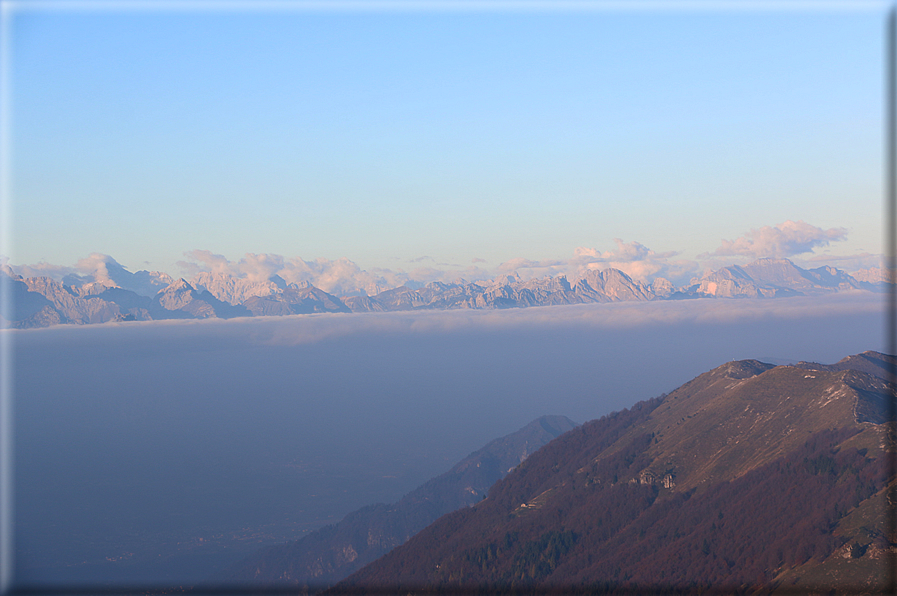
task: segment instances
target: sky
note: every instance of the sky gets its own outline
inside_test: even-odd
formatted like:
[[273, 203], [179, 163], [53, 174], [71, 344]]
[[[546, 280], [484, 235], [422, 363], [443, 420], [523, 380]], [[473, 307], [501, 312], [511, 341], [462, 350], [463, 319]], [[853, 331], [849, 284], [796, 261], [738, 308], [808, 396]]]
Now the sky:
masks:
[[[803, 9], [726, 8], [726, 2], [693, 7], [610, 9], [587, 3], [563, 10], [477, 3], [466, 9], [428, 9], [426, 4], [355, 4], [336, 11], [289, 3], [255, 11], [244, 6], [169, 4], [170, 9], [126, 9], [126, 4], [4, 2], [7, 147], [6, 207], [13, 223], [1, 252], [13, 263], [70, 267], [92, 254], [109, 255], [130, 270], [161, 270], [177, 276], [212, 266], [200, 256], [217, 255], [234, 264], [254, 254], [312, 261], [348, 259], [363, 270], [422, 271], [419, 278], [484, 277], [511, 269], [567, 260], [584, 255], [605, 255], [608, 263], [646, 253], [694, 273], [704, 267], [776, 255], [853, 270], [875, 265], [883, 249], [884, 3], [813, 4]], [[769, 255], [761, 238], [783, 236]]]

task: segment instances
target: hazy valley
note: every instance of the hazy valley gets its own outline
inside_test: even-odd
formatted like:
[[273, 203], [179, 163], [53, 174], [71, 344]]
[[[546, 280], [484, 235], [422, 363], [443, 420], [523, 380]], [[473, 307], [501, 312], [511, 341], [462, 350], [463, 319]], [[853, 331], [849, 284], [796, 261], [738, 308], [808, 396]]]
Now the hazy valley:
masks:
[[[511, 434], [547, 413], [563, 414], [577, 421], [592, 420], [665, 392], [729, 360], [756, 356], [778, 362], [802, 359], [829, 362], [878, 342], [882, 328], [881, 294], [861, 290], [775, 300], [649, 300], [552, 306], [535, 309], [457, 309], [371, 313], [348, 316], [277, 317], [152, 321], [130, 325], [57, 325], [42, 329], [5, 330], [16, 347], [16, 580], [31, 586], [149, 584], [288, 580], [292, 586], [330, 584], [418, 531], [448, 507], [478, 512], [488, 485], [520, 459], [519, 444], [490, 464], [448, 473], [463, 482], [461, 495], [438, 502], [432, 495], [450, 496], [439, 480], [425, 491], [426, 484], [496, 437]], [[679, 452], [687, 452], [696, 410], [678, 414]], [[662, 480], [667, 471], [646, 466], [625, 471], [635, 475], [648, 468]], [[606, 457], [585, 443], [582, 457]], [[687, 490], [689, 475], [680, 469], [675, 481]], [[408, 520], [393, 512], [413, 503]], [[662, 432], [667, 445], [677, 436], [672, 428]], [[661, 483], [655, 501], [665, 499]]]

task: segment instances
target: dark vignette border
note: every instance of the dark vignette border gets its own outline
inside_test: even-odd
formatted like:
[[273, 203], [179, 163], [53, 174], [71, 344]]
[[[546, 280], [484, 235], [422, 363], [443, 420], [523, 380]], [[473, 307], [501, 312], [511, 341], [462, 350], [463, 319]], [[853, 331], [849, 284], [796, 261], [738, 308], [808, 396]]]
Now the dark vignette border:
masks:
[[[642, 596], [651, 594], [680, 595], [719, 595], [769, 593], [774, 589], [781, 595], [829, 594], [864, 595], [877, 592], [857, 586], [806, 586], [799, 588], [769, 586], [673, 585], [622, 586], [611, 583], [597, 582], [590, 585], [577, 587], [533, 586], [522, 590], [498, 587], [466, 586], [446, 589], [423, 585], [371, 586], [344, 589], [308, 586], [305, 593], [313, 594], [326, 590], [328, 595], [365, 596], [415, 595], [430, 596], [469, 596], [489, 594], [526, 594], [536, 596], [554, 596], [596, 594], [617, 594], [627, 596]], [[250, 584], [210, 584], [197, 586], [136, 584], [109, 585], [16, 585], [13, 570], [5, 567], [15, 555], [0, 552], [0, 596], [110, 596], [186, 594], [200, 596], [284, 596], [300, 593], [297, 587], [255, 587]], [[892, 4], [886, 13], [885, 26], [885, 161], [885, 185], [884, 208], [885, 245], [884, 264], [889, 271], [897, 270], [897, 5]], [[0, 507], [4, 510], [0, 518], [0, 548], [11, 548], [11, 540], [6, 539], [13, 528], [8, 517], [12, 494], [10, 472], [7, 464], [11, 459], [10, 420], [12, 396], [4, 387], [0, 389], [0, 433], [6, 435], [0, 439], [0, 461], [6, 469], [0, 476]], [[888, 284], [884, 346], [888, 354], [897, 355], [897, 282]], [[883, 562], [887, 576], [881, 595], [897, 595], [897, 554], [890, 548]], [[889, 438], [888, 472], [891, 479], [897, 477], [897, 428], [892, 426]], [[0, 357], [3, 361], [2, 373], [11, 373], [12, 343], [4, 341], [0, 348]], [[7, 282], [0, 278], [0, 315], [10, 306]], [[887, 511], [887, 522], [891, 537], [897, 534], [897, 509], [892, 508]], [[897, 394], [889, 403], [890, 420], [897, 421]], [[891, 378], [897, 378], [897, 364], [890, 364]], [[8, 232], [9, 222], [5, 222], [1, 231]], [[3, 384], [10, 382], [7, 378], [0, 380]]]

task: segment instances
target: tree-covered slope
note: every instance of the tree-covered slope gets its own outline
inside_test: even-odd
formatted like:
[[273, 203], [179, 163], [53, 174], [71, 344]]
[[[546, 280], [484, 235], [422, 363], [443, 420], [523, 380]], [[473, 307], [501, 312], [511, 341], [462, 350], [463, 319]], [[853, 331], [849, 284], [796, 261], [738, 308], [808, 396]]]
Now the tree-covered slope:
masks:
[[[838, 560], [881, 571], [852, 588], [873, 590], [887, 580], [886, 565], [897, 538], [881, 528], [887, 510], [877, 507], [893, 472], [887, 464], [893, 455], [893, 422], [886, 422], [895, 386], [867, 371], [767, 365], [753, 360], [723, 364], [666, 395], [581, 426], [543, 448], [496, 485], [482, 503], [441, 518], [398, 549], [355, 574], [336, 588], [343, 591], [384, 589], [527, 593], [547, 590], [629, 592], [653, 589], [690, 592], [711, 588], [739, 593], [774, 588], [802, 589], [819, 585], [817, 574], [796, 572]], [[847, 522], [865, 512], [864, 522]], [[854, 577], [842, 573], [842, 584]]]

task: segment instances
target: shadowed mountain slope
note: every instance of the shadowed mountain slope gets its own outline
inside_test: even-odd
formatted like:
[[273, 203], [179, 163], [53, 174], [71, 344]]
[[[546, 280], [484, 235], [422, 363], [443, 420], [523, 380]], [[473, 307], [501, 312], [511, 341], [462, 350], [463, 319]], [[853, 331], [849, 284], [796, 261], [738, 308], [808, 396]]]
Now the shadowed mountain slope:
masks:
[[494, 441], [463, 459], [450, 470], [410, 492], [397, 503], [372, 505], [351, 513], [338, 523], [315, 531], [297, 541], [264, 549], [257, 554], [231, 567], [222, 579], [235, 582], [251, 581], [255, 585], [291, 585], [302, 591], [325, 587], [345, 577], [399, 545], [444, 514], [480, 502], [489, 488], [532, 453], [556, 437], [574, 428], [575, 424], [563, 416], [543, 416], [516, 432]]
[[834, 364], [828, 365], [811, 362], [800, 362], [793, 366], [809, 370], [824, 370], [831, 371], [854, 370], [867, 373], [882, 379], [894, 382], [897, 369], [897, 357], [892, 356], [872, 351], [868, 351], [857, 355], [851, 355]]
[[190, 318], [231, 318], [251, 315], [249, 311], [243, 306], [234, 306], [219, 300], [206, 290], [198, 291], [182, 278], [161, 290], [153, 297], [149, 307], [149, 313], [153, 319]]
[[[885, 587], [887, 565], [897, 550], [897, 538], [885, 527], [884, 488], [894, 480], [887, 461], [893, 456], [894, 422], [888, 418], [896, 387], [879, 376], [845, 367], [851, 363], [888, 362], [892, 357], [869, 352], [840, 362], [842, 371], [771, 365], [752, 360], [727, 363], [696, 378], [669, 394], [585, 424], [547, 445], [493, 487], [483, 502], [443, 517], [403, 545], [336, 586], [334, 593], [382, 589], [461, 591], [467, 593], [622, 592], [666, 590], [692, 593], [711, 588], [733, 593], [750, 593], [759, 589], [848, 589], [870, 593]], [[833, 565], [844, 563], [875, 571], [870, 575], [841, 573], [843, 584], [818, 582]]]

